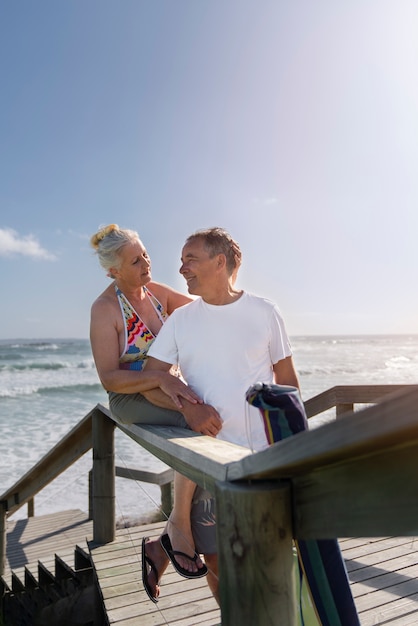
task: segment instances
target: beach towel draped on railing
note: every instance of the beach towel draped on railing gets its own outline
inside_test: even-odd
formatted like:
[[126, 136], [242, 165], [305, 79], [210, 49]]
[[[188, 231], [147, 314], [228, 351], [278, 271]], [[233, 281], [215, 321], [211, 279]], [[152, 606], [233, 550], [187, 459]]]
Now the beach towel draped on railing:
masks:
[[[298, 557], [300, 578], [298, 587], [299, 591], [300, 621], [303, 626], [359, 626], [360, 623], [352, 595], [347, 573], [337, 539], [317, 540], [296, 540], [295, 545]], [[259, 408], [268, 442], [272, 444], [308, 429], [308, 422], [303, 404], [298, 390], [294, 387], [260, 383], [257, 383], [248, 389], [246, 397], [248, 403]], [[302, 592], [308, 588], [316, 616], [316, 625]]]

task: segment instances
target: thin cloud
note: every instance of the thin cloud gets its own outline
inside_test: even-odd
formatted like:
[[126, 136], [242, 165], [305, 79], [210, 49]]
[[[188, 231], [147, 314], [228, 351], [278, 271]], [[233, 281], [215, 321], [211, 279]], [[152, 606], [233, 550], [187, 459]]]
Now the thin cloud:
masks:
[[0, 229], [0, 257], [8, 257], [18, 255], [26, 256], [37, 259], [50, 260], [54, 260], [57, 258], [42, 247], [33, 235], [21, 236], [15, 231], [11, 229]]

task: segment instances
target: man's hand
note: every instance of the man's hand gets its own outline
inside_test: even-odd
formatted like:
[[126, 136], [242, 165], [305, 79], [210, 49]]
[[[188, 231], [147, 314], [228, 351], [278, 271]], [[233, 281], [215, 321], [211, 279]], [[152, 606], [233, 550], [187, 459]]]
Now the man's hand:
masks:
[[192, 430], [201, 434], [216, 437], [222, 427], [222, 421], [217, 411], [212, 406], [204, 404], [187, 404], [182, 411], [183, 414], [187, 423]]

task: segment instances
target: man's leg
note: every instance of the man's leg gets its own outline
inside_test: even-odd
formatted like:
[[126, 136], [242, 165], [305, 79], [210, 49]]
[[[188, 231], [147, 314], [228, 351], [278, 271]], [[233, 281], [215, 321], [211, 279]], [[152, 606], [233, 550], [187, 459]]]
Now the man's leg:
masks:
[[205, 554], [204, 556], [206, 565], [208, 569], [207, 580], [208, 585], [216, 601], [220, 606], [219, 591], [218, 566], [218, 559], [217, 554]]

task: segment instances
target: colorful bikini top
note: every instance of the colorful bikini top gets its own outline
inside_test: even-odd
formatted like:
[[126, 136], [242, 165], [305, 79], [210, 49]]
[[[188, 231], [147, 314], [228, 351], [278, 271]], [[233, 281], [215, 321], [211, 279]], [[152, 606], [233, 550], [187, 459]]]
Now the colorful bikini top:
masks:
[[[119, 360], [119, 369], [142, 370], [146, 361], [148, 351], [154, 340], [155, 336], [146, 326], [138, 315], [133, 307], [118, 287], [115, 286], [116, 293], [125, 323], [125, 343], [124, 350]], [[149, 290], [144, 286], [144, 292], [149, 298], [162, 324], [167, 319], [168, 315], [161, 304]]]

